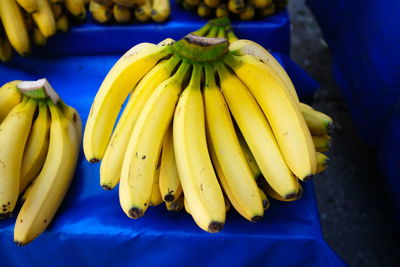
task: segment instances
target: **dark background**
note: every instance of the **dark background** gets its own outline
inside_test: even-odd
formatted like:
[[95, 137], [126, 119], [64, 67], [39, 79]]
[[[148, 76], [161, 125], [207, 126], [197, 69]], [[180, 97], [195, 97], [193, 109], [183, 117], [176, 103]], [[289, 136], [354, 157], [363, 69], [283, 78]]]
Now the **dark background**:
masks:
[[393, 207], [389, 199], [386, 186], [380, 176], [377, 166], [376, 152], [360, 139], [353, 125], [347, 104], [343, 99], [332, 75], [332, 63], [329, 48], [324, 40], [315, 18], [307, 7], [304, 0], [289, 0], [289, 9], [292, 26], [291, 39], [291, 58], [319, 82], [322, 88], [315, 95], [313, 107], [333, 117], [335, 128], [332, 134], [333, 140], [333, 146], [328, 155], [331, 160], [331, 165], [328, 170], [316, 177], [314, 181], [323, 232], [326, 241], [346, 263], [352, 266], [400, 266], [400, 244], [399, 225], [395, 224]]

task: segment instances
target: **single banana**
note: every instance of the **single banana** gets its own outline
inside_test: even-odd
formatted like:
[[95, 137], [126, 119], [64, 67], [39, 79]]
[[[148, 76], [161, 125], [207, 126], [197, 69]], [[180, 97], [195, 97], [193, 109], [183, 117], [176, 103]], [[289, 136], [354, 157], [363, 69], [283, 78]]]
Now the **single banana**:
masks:
[[18, 198], [19, 192], [19, 185], [21, 170], [21, 164], [25, 146], [31, 127], [33, 118], [37, 105], [35, 100], [25, 100], [13, 108], [7, 116], [0, 126], [0, 191], [0, 216], [6, 216], [12, 212]]
[[166, 134], [163, 145], [161, 157], [160, 176], [159, 180], [160, 190], [162, 197], [165, 202], [172, 202], [179, 198], [182, 193], [182, 189], [178, 172], [176, 164], [174, 148], [173, 141], [173, 128], [172, 122]]
[[30, 41], [22, 12], [15, 0], [0, 0], [0, 17], [4, 27], [5, 32], [13, 48], [22, 56], [27, 56], [30, 52]]
[[[201, 17], [206, 17], [211, 15], [212, 11], [213, 10], [209, 7], [203, 2], [202, 3], [201, 2], [197, 8], [197, 14]], [[203, 36], [200, 34], [195, 34], [198, 35]]]
[[15, 81], [9, 82], [0, 87], [0, 124], [1, 124], [11, 110], [18, 104], [22, 101], [22, 95], [19, 90], [18, 91], [17, 84], [22, 81], [17, 80]]
[[176, 212], [177, 212], [181, 211], [184, 207], [184, 196], [183, 194], [179, 194], [181, 195], [175, 201], [169, 202], [165, 202], [166, 209], [169, 211]]
[[327, 134], [331, 132], [334, 127], [334, 125], [332, 119], [327, 115], [314, 109], [308, 105], [303, 103], [300, 103], [300, 107], [304, 118], [312, 134], [315, 135]]
[[132, 14], [129, 8], [119, 5], [114, 5], [113, 8], [113, 15], [116, 22], [121, 23], [121, 24], [130, 22], [132, 18]]
[[168, 0], [153, 0], [153, 3], [151, 13], [151, 17], [154, 21], [159, 22], [164, 22], [169, 17], [170, 13], [170, 1]]
[[79, 151], [79, 142], [74, 125], [66, 118], [62, 114], [60, 108], [49, 101], [49, 107], [51, 115], [50, 141], [48, 154], [44, 165], [19, 213], [15, 224], [14, 233], [14, 242], [19, 246], [23, 246], [30, 242], [43, 232], [51, 222], [65, 195], [73, 178], [77, 162]]
[[175, 107], [179, 97], [183, 80], [190, 66], [189, 64], [183, 63], [177, 72], [170, 78], [159, 84], [151, 95], [141, 111], [130, 138], [126, 151], [123, 163], [122, 168], [119, 190], [120, 205], [128, 217], [135, 219], [143, 216], [149, 205], [154, 181], [154, 177], [165, 134], [172, 119]]
[[291, 198], [286, 199], [281, 197], [281, 196], [268, 185], [269, 184], [265, 182], [265, 183], [259, 185], [262, 190], [267, 196], [277, 200], [280, 201], [287, 202], [291, 202], [300, 199], [303, 193], [303, 190], [301, 185], [299, 183], [299, 191], [297, 195], [295, 195]]
[[327, 152], [331, 147], [332, 138], [328, 135], [324, 134], [322, 135], [312, 136], [312, 139], [315, 146], [317, 152]]
[[50, 5], [48, 1], [46, 0], [36, 0], [38, 6], [38, 10], [34, 13], [32, 15], [33, 19], [38, 27], [42, 34], [47, 38], [55, 34], [57, 29], [56, 26], [56, 22]]
[[64, 1], [64, 5], [65, 7], [69, 12], [71, 14], [76, 18], [79, 19], [84, 19], [86, 16], [86, 11], [85, 4], [83, 0], [62, 0]]
[[232, 13], [237, 14], [241, 13], [245, 8], [245, 4], [244, 0], [228, 0], [228, 8]]
[[19, 201], [21, 205], [25, 202], [29, 194], [32, 190], [34, 184], [36, 180], [37, 179], [33, 179], [30, 184], [26, 187], [22, 194], [20, 194], [20, 199]]
[[231, 193], [228, 197], [232, 202], [231, 197], [234, 197], [236, 202], [240, 205], [242, 210], [247, 214], [246, 218], [251, 218], [251, 221], [258, 221], [263, 217], [264, 212], [258, 188], [252, 173], [248, 165], [237, 136], [231, 117], [230, 113], [220, 89], [216, 86], [214, 68], [210, 65], [205, 66], [205, 86], [203, 91], [206, 119], [207, 132], [209, 133], [208, 143], [212, 143], [216, 157], [224, 175], [226, 183], [222, 187], [228, 186]]
[[144, 75], [161, 59], [170, 54], [170, 46], [166, 46], [160, 47], [156, 45], [148, 43], [141, 43], [133, 48], [122, 56], [109, 72], [105, 78], [94, 100], [86, 125], [83, 144], [85, 155], [88, 161], [94, 163], [101, 160], [108, 143], [111, 136], [114, 125], [120, 110], [128, 95]]
[[135, 17], [138, 21], [143, 22], [144, 22], [148, 21], [151, 17], [152, 7], [151, 0], [146, 0], [143, 4], [137, 7], [134, 11]]
[[317, 152], [316, 154], [317, 162], [317, 169], [316, 173], [319, 173], [325, 171], [328, 166], [329, 166], [330, 162], [329, 158], [325, 155], [321, 153]]
[[39, 109], [37, 117], [34, 121], [30, 132], [27, 141], [24, 152], [21, 165], [21, 173], [19, 187], [19, 193], [23, 192], [28, 184], [37, 176], [43, 166], [46, 159], [47, 154], [49, 145], [49, 133], [51, 121], [50, 116], [46, 102], [42, 101], [38, 103]]
[[190, 209], [188, 205], [187, 199], [185, 196], [183, 200], [184, 204], [184, 207], [186, 212], [191, 215]]
[[240, 19], [245, 21], [252, 20], [255, 16], [255, 10], [256, 12], [254, 5], [251, 3], [247, 3], [244, 9], [239, 15]]
[[298, 193], [298, 182], [288, 167], [277, 143], [274, 135], [262, 111], [253, 96], [243, 83], [220, 62], [216, 67], [219, 77], [221, 89], [230, 110], [255, 158], [265, 178], [280, 195], [285, 198], [289, 198]]
[[259, 188], [259, 193], [262, 200], [262, 204], [263, 204], [264, 211], [267, 210], [270, 206], [270, 202], [266, 194], [260, 189]]
[[220, 4], [221, 0], [204, 0], [204, 3], [211, 8], [218, 8], [216, 7]]
[[159, 180], [160, 170], [160, 166], [157, 166], [156, 169], [154, 177], [153, 185], [150, 200], [150, 206], [157, 206], [164, 202], [160, 191]]
[[[225, 62], [231, 67], [239, 78], [244, 83], [255, 98], [266, 116], [270, 124], [286, 162], [291, 170], [299, 179], [304, 180], [310, 179], [315, 173], [316, 169], [316, 152], [312, 140], [310, 132], [298, 105], [289, 93], [287, 88], [273, 72], [268, 71], [265, 65], [252, 56], [248, 55], [238, 57], [231, 54], [225, 57]], [[276, 190], [273, 184], [270, 185]]]
[[33, 29], [32, 33], [33, 43], [38, 46], [45, 46], [47, 42], [47, 37], [45, 37], [41, 31], [35, 26]]
[[[8, 39], [7, 36], [0, 36], [0, 61], [5, 62], [7, 62], [11, 60], [12, 58], [13, 52], [11, 44]], [[1, 123], [1, 118], [0, 121]], [[0, 108], [1, 110], [1, 106]]]
[[229, 15], [229, 11], [226, 5], [227, 4], [221, 4], [216, 8], [215, 13], [217, 18], [228, 17]]
[[190, 211], [193, 218], [199, 227], [208, 232], [214, 233], [218, 232], [223, 228], [226, 218], [224, 197], [215, 174], [207, 147], [203, 100], [201, 90], [202, 67], [194, 65], [190, 82], [181, 95], [174, 116], [173, 133], [174, 145], [177, 167], [183, 190]]
[[113, 15], [113, 12], [111, 8], [110, 7], [99, 4], [97, 2], [93, 1], [91, 1], [89, 5], [89, 11], [90, 11], [92, 15], [94, 20], [99, 23], [105, 23], [111, 20]]
[[56, 20], [56, 24], [57, 30], [62, 32], [64, 33], [68, 31], [69, 27], [69, 22], [68, 17], [64, 14], [63, 14]]
[[37, 0], [16, 0], [16, 1], [25, 11], [29, 13], [33, 13], [37, 11], [38, 9], [38, 7]]
[[253, 41], [245, 39], [241, 39], [236, 41], [229, 40], [231, 43], [229, 49], [232, 53], [239, 56], [246, 55], [250, 55], [258, 59], [269, 67], [268, 69], [276, 74], [282, 81], [285, 85], [291, 95], [296, 102], [300, 102], [298, 96], [294, 86], [289, 76], [285, 70], [278, 61], [274, 58], [270, 52], [263, 47], [257, 43]]
[[178, 57], [174, 56], [171, 59], [160, 62], [143, 77], [133, 92], [119, 120], [104, 154], [100, 170], [100, 183], [104, 190], [112, 190], [118, 183], [120, 178], [123, 161], [129, 141], [131, 135], [137, 120], [148, 99], [160, 83], [166, 80], [170, 77], [180, 60]]
[[82, 121], [80, 116], [76, 109], [75, 109], [72, 107], [67, 105], [62, 101], [60, 99], [59, 105], [63, 114], [63, 116], [67, 119], [74, 125], [78, 139], [78, 140], [79, 145], [82, 141]]

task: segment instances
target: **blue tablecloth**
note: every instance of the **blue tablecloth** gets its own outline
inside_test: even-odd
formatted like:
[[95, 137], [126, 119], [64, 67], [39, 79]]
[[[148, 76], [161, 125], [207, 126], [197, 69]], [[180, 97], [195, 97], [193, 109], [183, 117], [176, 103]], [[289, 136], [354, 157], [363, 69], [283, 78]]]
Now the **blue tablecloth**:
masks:
[[400, 12], [400, 1], [366, 1], [362, 0], [350, 1], [340, 0], [332, 1], [307, 0], [309, 5], [315, 15], [333, 54], [335, 77], [350, 108], [354, 122], [364, 140], [377, 149], [379, 157], [379, 164], [382, 172], [387, 181], [389, 190], [397, 206], [398, 219], [400, 223], [400, 156], [396, 148], [399, 148], [400, 124], [399, 114], [400, 98], [400, 31], [398, 27], [398, 20]]
[[[312, 182], [304, 184], [304, 195], [301, 200], [291, 203], [285, 203], [272, 200], [271, 207], [261, 222], [253, 223], [246, 221], [233, 210], [229, 212], [226, 224], [222, 232], [215, 234], [206, 233], [197, 227], [190, 216], [183, 211], [177, 214], [168, 212], [163, 206], [150, 208], [144, 217], [138, 220], [132, 220], [126, 217], [119, 205], [117, 189], [108, 193], [99, 187], [99, 165], [88, 164], [81, 153], [77, 173], [65, 200], [49, 228], [28, 246], [17, 248], [13, 242], [13, 229], [15, 217], [0, 222], [0, 265], [53, 266], [89, 265], [104, 266], [150, 266], [164, 264], [171, 264], [175, 266], [247, 266], [251, 265], [278, 266], [340, 266], [345, 265], [323, 240]], [[126, 39], [118, 39], [118, 43], [110, 41], [110, 51], [99, 43], [113, 31], [107, 28], [85, 25], [73, 30], [69, 35], [53, 39], [46, 51], [40, 51], [31, 58], [14, 58], [10, 64], [0, 64], [0, 84], [14, 79], [29, 80], [47, 77], [64, 101], [78, 109], [85, 123], [93, 99], [105, 75], [123, 52], [139, 41], [147, 41], [158, 42], [171, 35], [172, 29], [165, 30], [161, 25], [159, 30], [151, 34], [149, 26], [141, 26], [149, 29], [145, 36], [128, 34]], [[238, 35], [244, 38], [255, 39], [274, 35], [282, 29], [286, 38], [269, 38], [259, 42], [264, 45], [268, 44], [275, 45], [275, 50], [288, 50], [288, 21], [286, 11], [268, 21], [281, 21], [273, 27], [269, 24], [259, 22], [258, 30], [262, 29], [262, 36], [253, 32], [253, 36], [247, 36], [238, 30]], [[318, 84], [306, 74], [286, 56], [275, 53], [276, 58], [284, 65], [295, 84], [303, 101], [310, 100]], [[137, 32], [136, 26], [124, 27], [114, 26], [115, 36], [120, 36], [125, 31]], [[201, 25], [200, 19], [194, 19], [196, 25], [185, 25], [186, 29], [174, 37], [178, 38]], [[238, 29], [257, 28], [257, 24], [238, 23]], [[87, 51], [89, 41], [100, 41], [94, 51]], [[183, 21], [172, 22], [166, 25], [183, 25]], [[56, 50], [56, 43], [63, 44]], [[91, 38], [83, 34], [90, 32]]]

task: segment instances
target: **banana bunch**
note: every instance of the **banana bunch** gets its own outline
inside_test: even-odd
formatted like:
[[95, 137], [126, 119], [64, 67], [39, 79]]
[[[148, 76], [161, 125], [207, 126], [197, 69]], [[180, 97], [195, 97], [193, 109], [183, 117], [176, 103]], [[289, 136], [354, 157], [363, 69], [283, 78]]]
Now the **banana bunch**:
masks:
[[243, 20], [251, 20], [262, 17], [270, 16], [276, 13], [277, 10], [287, 7], [288, 0], [177, 0], [177, 3], [185, 9], [189, 11], [197, 12], [198, 16], [203, 17], [229, 17], [238, 19]]
[[[269, 205], [268, 196], [289, 202], [299, 198], [303, 192], [299, 181], [306, 181], [327, 167], [329, 159], [319, 152], [328, 148], [321, 146], [333, 124], [329, 117], [299, 102], [295, 89], [288, 75], [275, 59], [263, 48], [249, 41], [239, 40], [231, 42], [224, 38], [211, 38], [190, 34], [177, 42], [167, 39], [158, 44], [140, 43], [129, 50], [116, 62], [103, 81], [92, 105], [85, 129], [83, 145], [86, 158], [91, 163], [101, 162], [100, 173], [100, 184], [104, 190], [112, 190], [119, 182], [119, 196], [121, 208], [128, 217], [135, 219], [142, 217], [150, 206], [155, 206], [164, 202], [167, 210], [180, 210], [184, 207], [201, 229], [212, 233], [219, 232], [225, 224], [226, 212], [231, 205], [246, 219], [253, 222], [260, 221]], [[318, 147], [313, 143], [313, 134], [319, 135]], [[127, 98], [127, 102], [118, 122], [116, 120]]]
[[44, 46], [49, 38], [59, 32], [68, 32], [71, 19], [74, 21], [83, 22], [86, 16], [86, 11], [85, 0], [0, 0], [0, 61], [6, 62], [12, 59], [13, 49], [21, 56], [26, 56], [30, 54], [32, 44], [39, 46]]
[[0, 89], [0, 217], [9, 217], [14, 211], [19, 202], [22, 206], [18, 213], [14, 230], [14, 242], [19, 246], [29, 243], [44, 231], [50, 223], [62, 201], [72, 180], [77, 162], [81, 138], [82, 127], [80, 118], [76, 110], [62, 102], [57, 94], [45, 78], [34, 82], [20, 81], [14, 81], [4, 84]]
[[170, 15], [170, 0], [90, 0], [89, 9], [92, 15], [93, 19], [99, 23], [103, 23], [114, 22], [124, 24], [135, 21], [142, 22], [146, 22], [152, 20], [156, 22], [163, 22], [167, 20]]

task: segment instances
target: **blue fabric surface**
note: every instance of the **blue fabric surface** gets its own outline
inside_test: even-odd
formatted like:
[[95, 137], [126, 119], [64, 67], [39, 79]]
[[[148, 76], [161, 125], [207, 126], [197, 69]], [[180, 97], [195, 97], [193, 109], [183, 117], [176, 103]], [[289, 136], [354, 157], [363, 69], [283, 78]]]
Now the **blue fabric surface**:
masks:
[[[106, 266], [151, 266], [162, 263], [177, 266], [186, 266], [190, 264], [194, 266], [248, 266], [252, 265], [277, 266], [340, 266], [345, 265], [327, 245], [322, 238], [312, 181], [304, 184], [304, 194], [301, 200], [291, 203], [285, 203], [272, 200], [271, 207], [266, 213], [264, 219], [258, 223], [251, 223], [242, 218], [233, 210], [229, 212], [226, 225], [221, 233], [209, 234], [199, 229], [188, 214], [183, 211], [177, 214], [168, 212], [163, 206], [149, 209], [145, 216], [138, 220], [132, 220], [126, 217], [119, 205], [117, 189], [110, 192], [103, 191], [99, 185], [99, 165], [87, 163], [82, 153], [75, 178], [64, 202], [49, 228], [29, 245], [18, 249], [13, 243], [13, 230], [15, 217], [0, 222], [0, 252], [1, 266], [55, 266], [87, 265]], [[76, 107], [85, 122], [92, 101], [103, 78], [118, 58], [119, 55], [110, 55], [41, 57], [25, 59], [16, 57], [9, 65], [0, 64], [0, 84], [14, 79], [29, 80], [36, 79], [46, 76], [65, 102]], [[305, 77], [293, 63], [288, 63], [289, 59], [282, 60], [279, 54], [274, 54], [285, 66], [296, 84], [301, 85], [298, 89], [302, 97], [302, 92], [316, 89], [316, 83]]]
[[[134, 43], [147, 42], [155, 39], [160, 40], [167, 38], [180, 39], [185, 35], [202, 27], [208, 20], [180, 8], [176, 4], [171, 4], [171, 19], [162, 24], [158, 23], [138, 23], [126, 25], [105, 25], [98, 24], [90, 19], [88, 23], [74, 27], [66, 34], [58, 34], [50, 39], [46, 47], [42, 48], [36, 47], [35, 54], [54, 55], [87, 55], [98, 54], [121, 53], [127, 51]], [[290, 47], [290, 24], [288, 14], [286, 10], [282, 10], [273, 16], [254, 21], [233, 21], [232, 24], [235, 29], [235, 33], [243, 39], [250, 39], [259, 43], [273, 50], [289, 55]]]
[[399, 196], [400, 184], [399, 168], [400, 164], [400, 156], [398, 152], [400, 131], [399, 109], [400, 101], [400, 31], [398, 27], [398, 19], [400, 12], [400, 1], [366, 1], [362, 0], [350, 1], [341, 0], [330, 1], [307, 0], [309, 5], [315, 15], [327, 41], [332, 51], [334, 62], [334, 74], [344, 96], [350, 107], [354, 123], [357, 127], [361, 136], [378, 151], [380, 169], [386, 178], [389, 190], [397, 206], [397, 214], [400, 219], [400, 200]]

